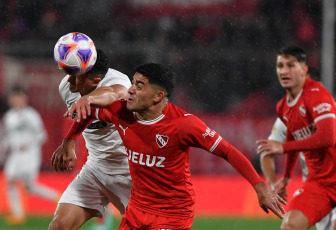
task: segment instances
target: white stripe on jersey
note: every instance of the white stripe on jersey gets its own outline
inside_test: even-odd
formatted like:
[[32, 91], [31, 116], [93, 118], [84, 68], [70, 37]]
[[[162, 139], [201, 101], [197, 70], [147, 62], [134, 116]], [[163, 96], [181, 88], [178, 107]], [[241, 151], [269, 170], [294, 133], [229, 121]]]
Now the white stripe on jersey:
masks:
[[217, 147], [219, 143], [222, 139], [222, 138], [223, 137], [219, 136], [215, 143], [214, 142], [213, 146], [208, 150], [211, 154], [213, 150]]
[[314, 119], [315, 124], [316, 123], [321, 120], [328, 118], [332, 117], [330, 118], [336, 118], [335, 114], [331, 113], [327, 113], [329, 114], [325, 114], [318, 117]]

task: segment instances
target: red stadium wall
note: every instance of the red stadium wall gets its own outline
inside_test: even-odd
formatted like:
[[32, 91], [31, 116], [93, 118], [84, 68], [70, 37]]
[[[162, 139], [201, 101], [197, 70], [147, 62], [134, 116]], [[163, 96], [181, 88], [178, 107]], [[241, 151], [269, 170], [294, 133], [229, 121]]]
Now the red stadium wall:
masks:
[[[200, 216], [247, 217], [268, 217], [272, 218], [277, 216], [273, 214], [266, 215], [259, 207], [256, 195], [252, 187], [245, 179], [240, 176], [193, 176], [192, 178], [196, 194], [196, 215]], [[26, 209], [29, 215], [48, 216], [52, 216], [56, 207], [56, 204], [42, 198], [32, 195], [27, 196], [22, 194]], [[75, 173], [40, 173], [39, 182], [58, 190], [60, 192], [64, 191], [75, 176]], [[6, 186], [5, 180], [2, 172], [0, 172], [0, 215], [8, 214], [9, 206], [7, 199]], [[288, 188], [289, 198], [293, 194], [294, 190], [301, 184], [301, 178], [298, 177], [293, 179]]]

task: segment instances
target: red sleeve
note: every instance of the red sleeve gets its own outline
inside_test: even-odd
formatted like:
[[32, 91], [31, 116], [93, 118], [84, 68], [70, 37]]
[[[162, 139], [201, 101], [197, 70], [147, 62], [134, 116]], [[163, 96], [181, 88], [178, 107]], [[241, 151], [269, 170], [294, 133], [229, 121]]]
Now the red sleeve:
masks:
[[83, 119], [79, 122], [75, 119], [72, 124], [65, 137], [64, 138], [70, 139], [77, 140], [80, 134], [91, 124], [95, 117], [91, 116], [86, 119]]
[[306, 138], [301, 140], [285, 142], [283, 145], [284, 152], [299, 151], [304, 151], [313, 149], [324, 148], [328, 147], [333, 146], [336, 144], [336, 135], [335, 128], [330, 128], [332, 127], [336, 127], [336, 123], [334, 118], [325, 118], [327, 119], [318, 120], [320, 121], [316, 122], [316, 126], [317, 132], [310, 136]]
[[239, 151], [230, 144], [224, 140], [222, 139], [212, 153], [213, 153], [227, 160], [244, 178], [248, 180], [251, 185], [253, 186], [258, 183], [262, 182], [262, 180], [253, 167], [250, 161]]

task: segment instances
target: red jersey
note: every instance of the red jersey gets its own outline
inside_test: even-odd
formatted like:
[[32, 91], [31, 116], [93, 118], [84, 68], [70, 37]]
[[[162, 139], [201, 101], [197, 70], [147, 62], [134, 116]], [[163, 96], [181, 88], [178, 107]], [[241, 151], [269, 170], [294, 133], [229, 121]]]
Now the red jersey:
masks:
[[284, 122], [287, 127], [287, 136], [286, 141], [283, 146], [284, 150], [287, 154], [287, 162], [285, 176], [289, 177], [292, 167], [295, 157], [293, 157], [296, 153], [290, 152], [304, 150], [304, 153], [308, 170], [308, 175], [307, 180], [318, 180], [324, 184], [336, 183], [336, 161], [335, 132], [335, 114], [336, 110], [334, 100], [332, 96], [321, 83], [315, 81], [307, 78], [303, 88], [295, 100], [289, 102], [287, 93], [277, 104], [277, 113], [279, 118]]
[[191, 174], [189, 168], [190, 147], [199, 147], [218, 155], [226, 159], [246, 177], [252, 185], [261, 182], [260, 178], [249, 164], [248, 160], [241, 156], [242, 154], [236, 150], [228, 143], [222, 139], [220, 135], [208, 127], [197, 117], [184, 111], [171, 103], [168, 103], [163, 114], [157, 118], [151, 121], [140, 120], [135, 117], [135, 114], [127, 109], [125, 100], [121, 100], [115, 102], [106, 109], [96, 109], [96, 115], [101, 120], [113, 122], [117, 128], [126, 148], [128, 156], [130, 172], [133, 180], [133, 186], [129, 203], [138, 208], [147, 212], [162, 216], [184, 218], [193, 216], [194, 212], [195, 195], [191, 180]]

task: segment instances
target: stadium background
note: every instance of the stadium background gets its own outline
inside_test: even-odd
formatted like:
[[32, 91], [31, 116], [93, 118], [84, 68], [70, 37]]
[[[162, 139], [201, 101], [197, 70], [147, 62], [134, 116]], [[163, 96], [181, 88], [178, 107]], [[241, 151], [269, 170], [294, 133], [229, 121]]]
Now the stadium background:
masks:
[[[41, 113], [48, 132], [48, 139], [43, 148], [43, 159], [41, 180], [62, 190], [78, 171], [85, 160], [85, 153], [79, 156], [75, 172], [54, 174], [49, 163], [53, 152], [61, 142], [63, 134], [71, 121], [61, 118], [66, 108], [58, 93], [58, 85], [64, 74], [56, 68], [53, 58], [53, 48], [59, 37], [69, 32], [78, 31], [89, 35], [94, 41], [97, 47], [104, 50], [110, 58], [110, 66], [125, 73], [131, 78], [134, 73], [134, 67], [145, 62], [159, 62], [169, 66], [175, 71], [177, 78], [177, 85], [172, 101], [189, 112], [199, 115], [204, 121], [245, 154], [260, 173], [258, 157], [255, 152], [255, 140], [268, 136], [275, 118], [275, 104], [285, 92], [279, 85], [274, 68], [275, 54], [280, 47], [287, 45], [299, 45], [308, 52], [308, 65], [321, 69], [322, 0], [207, 0], [179, 1], [129, 0], [117, 1], [101, 0], [93, 2], [88, 0], [65, 0], [35, 1], [1, 0], [0, 8], [0, 118], [6, 110], [6, 96], [11, 87], [18, 85], [25, 87], [30, 94], [30, 104]], [[205, 206], [211, 203], [220, 202], [222, 196], [213, 196], [212, 192], [226, 192], [233, 205], [223, 205], [220, 209], [213, 207], [209, 209], [201, 207], [199, 213], [206, 214], [233, 215], [264, 215], [256, 210], [257, 204], [245, 205], [251, 193], [248, 183], [241, 179], [228, 163], [203, 151], [192, 149], [191, 158], [191, 168], [199, 194], [198, 203], [204, 202]], [[34, 202], [43, 204], [41, 208], [28, 207], [31, 213], [40, 214], [37, 210], [49, 215], [54, 206], [38, 199]], [[7, 209], [4, 196], [0, 197], [0, 214], [5, 214]], [[293, 189], [300, 183], [300, 166], [296, 168], [297, 177], [292, 185]], [[285, 157], [277, 157], [278, 173], [282, 172], [281, 167]], [[82, 140], [77, 148], [85, 151]], [[1, 155], [0, 172], [5, 156]], [[6, 192], [2, 184], [0, 195]], [[243, 204], [234, 206], [236, 200]], [[1, 183], [5, 181], [0, 173]], [[42, 209], [50, 206], [46, 212]], [[210, 196], [213, 200], [205, 200]], [[236, 207], [242, 207], [236, 212]]]

